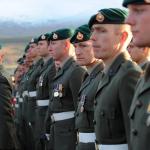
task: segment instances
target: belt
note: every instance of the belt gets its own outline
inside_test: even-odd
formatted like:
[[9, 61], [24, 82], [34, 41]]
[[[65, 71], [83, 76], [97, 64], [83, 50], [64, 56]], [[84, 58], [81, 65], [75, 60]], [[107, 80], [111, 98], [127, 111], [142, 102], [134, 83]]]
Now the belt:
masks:
[[19, 102], [22, 103], [23, 102], [23, 98], [19, 98]]
[[22, 95], [23, 97], [28, 96], [28, 91], [23, 91]]
[[122, 144], [110, 145], [106, 145], [100, 144], [102, 145], [98, 145], [99, 149], [100, 150], [128, 150], [128, 145], [126, 144]]
[[51, 118], [53, 122], [56, 121], [60, 121], [68, 119], [74, 118], [75, 111], [68, 111], [68, 112], [54, 113], [51, 115]]
[[79, 132], [78, 134], [79, 142], [84, 143], [95, 143], [96, 138], [95, 133], [83, 133]]
[[49, 104], [49, 99], [45, 99], [47, 100], [37, 100], [36, 103], [37, 101], [37, 106], [41, 106], [40, 107], [44, 106], [48, 106]]
[[29, 97], [36, 97], [37, 93], [36, 91], [29, 91], [28, 94]]

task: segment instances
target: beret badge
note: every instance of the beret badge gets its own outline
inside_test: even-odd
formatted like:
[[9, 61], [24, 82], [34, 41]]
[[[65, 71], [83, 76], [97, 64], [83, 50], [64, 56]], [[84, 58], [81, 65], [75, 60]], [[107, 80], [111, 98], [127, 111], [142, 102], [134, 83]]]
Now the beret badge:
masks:
[[45, 40], [46, 38], [45, 34], [44, 36], [43, 34], [41, 37], [42, 40]]
[[101, 22], [105, 21], [104, 20], [104, 16], [99, 12], [96, 16], [96, 21]]
[[34, 41], [33, 37], [31, 40], [31, 43], [35, 42]]
[[55, 32], [53, 35], [53, 39], [56, 39], [54, 40], [58, 39], [58, 36]]
[[84, 35], [80, 32], [79, 31], [76, 38], [79, 40], [82, 40], [84, 36], [82, 36]]

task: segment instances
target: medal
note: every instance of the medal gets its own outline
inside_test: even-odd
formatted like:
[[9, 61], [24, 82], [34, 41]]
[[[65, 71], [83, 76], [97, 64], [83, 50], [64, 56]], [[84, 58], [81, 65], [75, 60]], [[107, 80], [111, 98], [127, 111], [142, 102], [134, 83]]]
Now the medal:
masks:
[[62, 97], [63, 96], [62, 93], [59, 93], [59, 97]]
[[52, 122], [55, 122], [54, 116], [52, 114], [51, 117]]
[[63, 88], [62, 84], [60, 84], [58, 85], [59, 95], [60, 99], [63, 95], [62, 91], [63, 93]]
[[150, 101], [147, 108], [147, 113], [150, 114]]
[[39, 86], [43, 86], [43, 78], [44, 77], [40, 76], [39, 81]]
[[150, 115], [149, 115], [146, 122], [147, 127], [149, 127], [150, 125]]
[[86, 97], [86, 95], [82, 95], [81, 98], [80, 105], [81, 103], [80, 112], [82, 112], [84, 111], [84, 105]]
[[84, 111], [84, 107], [82, 106], [81, 105], [80, 112], [83, 112]]
[[59, 96], [59, 92], [57, 91], [54, 92], [54, 97], [58, 97]]

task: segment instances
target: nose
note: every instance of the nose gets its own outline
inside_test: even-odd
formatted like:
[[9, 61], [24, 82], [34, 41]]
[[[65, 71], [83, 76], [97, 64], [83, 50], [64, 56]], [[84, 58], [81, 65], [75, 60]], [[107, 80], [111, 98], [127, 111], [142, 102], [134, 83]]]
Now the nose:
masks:
[[38, 45], [37, 47], [38, 51], [40, 49], [40, 45]]
[[75, 53], [77, 56], [80, 55], [81, 52], [79, 48], [75, 48]]
[[133, 13], [129, 13], [128, 17], [126, 18], [125, 23], [131, 25], [132, 27], [135, 23], [135, 17], [131, 14]]

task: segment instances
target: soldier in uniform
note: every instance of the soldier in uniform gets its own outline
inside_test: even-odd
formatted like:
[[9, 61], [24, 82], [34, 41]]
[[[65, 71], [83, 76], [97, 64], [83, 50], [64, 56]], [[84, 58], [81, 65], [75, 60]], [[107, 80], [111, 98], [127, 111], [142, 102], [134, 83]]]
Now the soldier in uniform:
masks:
[[30, 43], [32, 44], [29, 44], [33, 47], [31, 51], [33, 51], [33, 53], [35, 56], [34, 60], [33, 61], [32, 71], [28, 80], [27, 86], [28, 96], [27, 111], [26, 109], [27, 113], [27, 123], [29, 126], [28, 133], [28, 137], [30, 140], [30, 148], [34, 150], [35, 148], [35, 118], [36, 102], [36, 87], [37, 81], [40, 75], [40, 73], [41, 67], [43, 63], [43, 59], [39, 57], [39, 53], [37, 48], [37, 44], [38, 40], [37, 39], [33, 39]]
[[105, 67], [102, 76], [100, 80], [95, 98], [94, 123], [95, 125], [96, 141], [100, 150], [128, 150], [130, 146], [129, 139], [130, 127], [129, 122], [128, 113], [133, 96], [135, 86], [142, 71], [138, 65], [131, 60], [128, 52], [127, 51], [127, 46], [131, 40], [132, 36], [129, 25], [123, 23], [127, 15], [126, 11], [121, 9], [113, 8], [107, 9], [102, 9], [96, 14], [92, 16], [89, 22], [89, 26], [92, 30], [91, 41], [92, 39], [94, 53], [96, 58], [100, 58], [104, 61]]
[[14, 121], [14, 117], [12, 113], [13, 111], [11, 104], [12, 92], [11, 82], [10, 78], [8, 74], [5, 70], [2, 64], [3, 53], [1, 50], [0, 55], [0, 149], [3, 150], [10, 150], [14, 149], [15, 150], [19, 149], [18, 144], [19, 144], [17, 139], [15, 127]]
[[50, 101], [48, 113], [49, 118], [51, 114], [51, 121], [50, 140], [49, 149], [54, 150], [75, 150], [76, 144], [75, 120], [74, 116], [75, 110], [77, 106], [78, 94], [79, 88], [80, 88], [85, 70], [78, 65], [77, 64], [74, 59], [70, 53], [71, 49], [70, 37], [72, 36], [72, 31], [69, 29], [60, 29], [53, 32], [51, 38], [50, 47], [49, 49], [53, 55], [53, 57], [55, 60], [60, 62], [60, 67], [62, 67], [58, 70], [53, 82], [53, 92], [51, 96], [50, 94]]
[[15, 96], [16, 100], [15, 109], [15, 122], [17, 130], [19, 126], [19, 112], [18, 114], [19, 106], [19, 96], [20, 98], [19, 91], [19, 84], [20, 84], [23, 73], [23, 64], [22, 66], [23, 62], [23, 58], [19, 58], [17, 61], [18, 65], [14, 74], [15, 80], [15, 92], [16, 90]]
[[23, 139], [26, 139], [25, 143], [24, 141], [25, 149], [27, 149], [27, 150], [31, 148], [31, 144], [30, 133], [29, 134], [30, 130], [30, 124], [28, 124], [28, 102], [29, 100], [28, 93], [29, 95], [28, 90], [28, 81], [33, 71], [33, 66], [34, 68], [33, 63], [34, 57], [35, 57], [32, 51], [33, 43], [30, 42], [29, 44], [29, 48], [26, 54], [25, 62], [24, 62], [28, 68], [28, 70], [24, 76], [23, 82], [24, 81], [22, 86], [23, 90], [22, 97], [23, 97], [22, 110], [22, 117], [23, 117], [22, 119], [23, 123], [22, 121], [23, 128], [22, 133], [23, 131]]
[[141, 70], [145, 70], [148, 63], [149, 63], [150, 59], [150, 48], [148, 47], [138, 47], [132, 42], [134, 41], [131, 41], [128, 47], [128, 51], [133, 61], [134, 61], [143, 69]]
[[[31, 90], [31, 87], [34, 87], [34, 85], [32, 81], [33, 78], [32, 77], [35, 70], [38, 69], [39, 63], [40, 65], [40, 60], [38, 59], [40, 59], [38, 51], [37, 46], [38, 41], [37, 38], [32, 38], [32, 39], [29, 43], [29, 47], [28, 51], [27, 56], [31, 58], [32, 62], [32, 64], [30, 68], [30, 71], [28, 73], [28, 79], [26, 81], [27, 93], [28, 93], [27, 97], [26, 110], [25, 108], [26, 116], [27, 128], [26, 133], [27, 139], [26, 141], [27, 147], [33, 150], [35, 149], [35, 145], [34, 134], [33, 130], [34, 128], [34, 119], [32, 119], [35, 117], [35, 113], [34, 113], [36, 104], [35, 97], [36, 96], [34, 90]], [[36, 79], [37, 78], [33, 79], [36, 80]], [[34, 114], [34, 117], [33, 116]]]
[[38, 47], [40, 56], [43, 58], [44, 63], [40, 71], [40, 75], [38, 80], [37, 83], [37, 93], [36, 100], [37, 105], [36, 114], [36, 130], [36, 150], [43, 150], [45, 146], [44, 139], [45, 141], [44, 132], [45, 134], [44, 127], [44, 122], [46, 114], [48, 108], [49, 100], [49, 93], [51, 93], [52, 89], [52, 82], [56, 72], [54, 60], [50, 54], [48, 47], [49, 47], [49, 34], [43, 34], [45, 35], [41, 35], [38, 40]]
[[95, 142], [96, 138], [95, 137], [93, 120], [94, 118], [94, 99], [100, 78], [100, 76], [104, 67], [104, 65], [102, 61], [97, 60], [94, 56], [94, 54], [92, 46], [92, 42], [90, 39], [91, 32], [88, 26], [89, 25], [83, 25], [76, 29], [76, 30], [72, 38], [71, 37], [71, 42], [74, 44], [76, 57], [77, 59], [77, 63], [82, 66], [86, 66], [87, 70], [87, 75], [82, 84], [78, 95], [79, 101], [78, 106], [75, 117], [75, 125], [76, 129], [78, 132], [77, 136], [78, 140], [78, 142], [76, 150], [95, 150]]
[[[25, 130], [26, 132], [25, 128], [26, 130], [25, 122], [24, 124], [25, 118], [23, 112], [23, 96], [24, 88], [26, 73], [27, 73], [29, 68], [28, 64], [25, 63], [25, 58], [26, 58], [25, 54], [24, 54], [21, 61], [22, 61], [21, 63], [22, 65], [20, 66], [21, 68], [20, 67], [21, 71], [21, 78], [18, 84], [17, 88], [18, 90], [17, 89], [18, 93], [18, 108], [16, 113], [17, 113], [18, 122], [17, 133], [18, 138], [20, 142], [21, 148], [21, 149], [25, 150], [23, 149], [27, 149], [26, 146], [26, 141], [23, 139], [27, 139], [24, 137], [26, 137], [26, 133]], [[25, 48], [25, 52], [26, 54], [29, 48], [28, 44], [27, 47]]]
[[[136, 87], [136, 89], [130, 110], [129, 114], [131, 126], [130, 138], [131, 140], [131, 149], [134, 150], [149, 150], [150, 148], [150, 141], [149, 143], [150, 135], [150, 65], [149, 63], [145, 72], [145, 75], [141, 78]], [[124, 0], [123, 4], [124, 6], [129, 8], [129, 15], [126, 21], [129, 25], [130, 23], [133, 34], [133, 41], [136, 46], [141, 47], [150, 47], [150, 30], [149, 26], [150, 22], [150, 1], [148, 0]]]
[[24, 63], [22, 66], [22, 73], [20, 81], [18, 85], [17, 91], [18, 93], [18, 108], [16, 113], [17, 113], [18, 122], [17, 135], [21, 146], [21, 150], [22, 149], [24, 150], [25, 148], [25, 144], [23, 130], [24, 129], [23, 126], [24, 126], [23, 122], [22, 107], [23, 103], [23, 99], [22, 95], [23, 91], [24, 78], [26, 71], [25, 73], [25, 68], [26, 70]]

